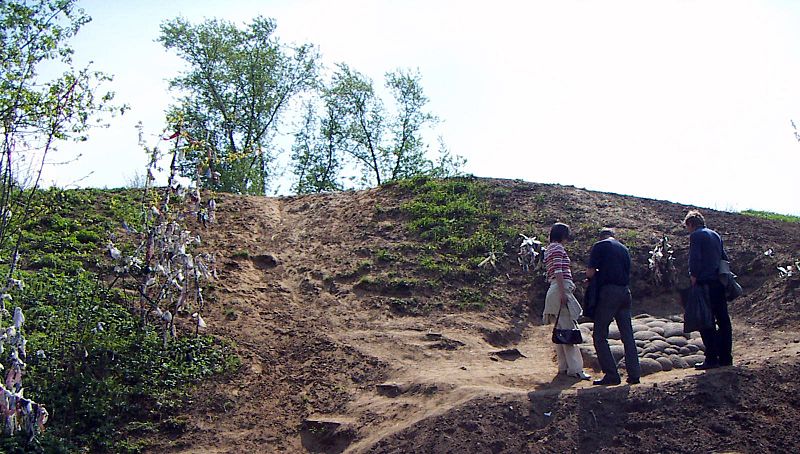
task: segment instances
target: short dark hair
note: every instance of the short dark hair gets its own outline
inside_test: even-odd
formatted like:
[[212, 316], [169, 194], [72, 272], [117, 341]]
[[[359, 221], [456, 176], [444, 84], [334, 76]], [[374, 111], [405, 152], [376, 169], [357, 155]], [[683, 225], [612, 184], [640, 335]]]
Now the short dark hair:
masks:
[[613, 228], [609, 227], [603, 227], [599, 232], [599, 238], [604, 239], [615, 236], [615, 232]]
[[569, 237], [570, 233], [570, 229], [568, 225], [559, 222], [559, 223], [554, 223], [550, 230], [549, 237], [550, 242], [561, 242]]
[[704, 216], [697, 210], [690, 210], [686, 215], [683, 222], [687, 226], [694, 228], [706, 227]]

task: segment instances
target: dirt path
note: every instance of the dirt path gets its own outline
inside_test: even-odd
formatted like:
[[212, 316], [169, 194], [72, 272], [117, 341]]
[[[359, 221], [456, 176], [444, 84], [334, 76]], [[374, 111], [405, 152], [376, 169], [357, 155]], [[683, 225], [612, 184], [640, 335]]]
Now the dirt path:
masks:
[[[347, 452], [357, 453], [368, 452], [375, 443], [388, 436], [399, 432], [424, 419], [441, 415], [469, 401], [481, 398], [517, 396], [535, 401], [539, 396], [574, 395], [587, 390], [599, 390], [587, 381], [578, 381], [555, 375], [556, 368], [552, 346], [549, 342], [549, 328], [541, 326], [531, 327], [525, 331], [523, 340], [514, 346], [525, 356], [514, 360], [500, 359], [492, 353], [499, 351], [472, 331], [454, 330], [442, 330], [443, 338], [457, 340], [465, 345], [455, 350], [441, 350], [418, 329], [399, 330], [397, 326], [390, 330], [385, 326], [372, 331], [353, 332], [345, 333], [347, 341], [369, 355], [380, 358], [392, 366], [387, 379], [389, 394], [368, 390], [362, 391], [346, 409], [347, 416], [371, 414], [370, 425], [360, 428], [365, 434], [364, 438], [349, 446]], [[788, 333], [776, 338], [761, 330], [737, 323], [735, 327], [738, 343], [735, 352], [737, 367], [748, 368], [762, 367], [765, 362], [775, 358], [796, 360], [800, 348], [800, 344], [794, 342], [796, 335]], [[660, 372], [644, 377], [640, 385], [630, 391], [636, 395], [638, 388], [650, 388], [681, 381], [704, 373], [693, 369], [675, 369], [668, 372]]]

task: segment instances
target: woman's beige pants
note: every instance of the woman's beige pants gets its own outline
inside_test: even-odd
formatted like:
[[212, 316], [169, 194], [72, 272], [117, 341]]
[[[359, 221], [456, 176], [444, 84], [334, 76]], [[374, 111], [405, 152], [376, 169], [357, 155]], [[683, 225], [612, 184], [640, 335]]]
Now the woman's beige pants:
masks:
[[[566, 344], [554, 344], [557, 356], [558, 368], [559, 372], [565, 372], [568, 374], [577, 374], [583, 371], [583, 361], [579, 346]], [[562, 329], [570, 329], [574, 328], [574, 324], [571, 318], [568, 310], [564, 307], [560, 315], [557, 326]], [[549, 314], [544, 317], [546, 322], [552, 326], [555, 320], [555, 315]], [[548, 292], [548, 297], [553, 297], [550, 293], [555, 290], [553, 285]]]

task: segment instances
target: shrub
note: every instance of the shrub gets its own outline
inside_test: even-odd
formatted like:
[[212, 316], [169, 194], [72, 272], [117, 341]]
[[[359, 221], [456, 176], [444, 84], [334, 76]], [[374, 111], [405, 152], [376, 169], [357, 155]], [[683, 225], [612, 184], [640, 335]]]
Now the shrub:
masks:
[[[52, 415], [47, 431], [37, 439], [38, 446], [28, 446], [23, 439], [7, 439], [0, 443], [1, 452], [26, 452], [33, 449], [51, 452], [120, 452], [139, 449], [123, 438], [129, 423], [146, 424], [168, 418], [183, 403], [187, 388], [202, 379], [238, 367], [238, 360], [231, 347], [209, 336], [182, 335], [165, 345], [156, 329], [142, 329], [140, 314], [132, 312], [124, 292], [107, 287], [111, 273], [104, 258], [102, 235], [120, 228], [123, 221], [134, 225], [137, 199], [134, 192], [49, 189], [38, 194], [33, 212], [41, 214], [45, 222], [32, 218], [20, 225], [22, 232], [20, 269], [15, 276], [25, 282], [24, 290], [15, 293], [13, 303], [23, 308], [26, 318], [24, 330], [27, 339], [28, 365], [24, 382], [26, 395], [45, 405]], [[8, 274], [7, 265], [1, 265], [0, 274]], [[10, 251], [0, 251], [7, 257]]]

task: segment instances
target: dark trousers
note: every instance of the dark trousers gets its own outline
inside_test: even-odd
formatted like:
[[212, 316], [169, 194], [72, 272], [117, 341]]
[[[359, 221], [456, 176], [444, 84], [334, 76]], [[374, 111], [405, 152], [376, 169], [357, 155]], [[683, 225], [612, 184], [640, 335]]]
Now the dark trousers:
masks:
[[631, 318], [631, 307], [632, 299], [630, 290], [627, 286], [605, 285], [600, 288], [594, 319], [593, 342], [601, 368], [606, 376], [618, 379], [619, 374], [616, 362], [610, 350], [607, 339], [610, 324], [612, 320], [616, 321], [624, 347], [626, 367], [629, 379], [639, 379], [641, 374], [638, 355], [633, 333]]
[[698, 282], [698, 285], [707, 285], [709, 290], [709, 305], [715, 321], [715, 326], [709, 329], [699, 331], [705, 347], [705, 354], [706, 362], [713, 364], [726, 365], [732, 365], [732, 327], [723, 285], [717, 280], [706, 281]]

